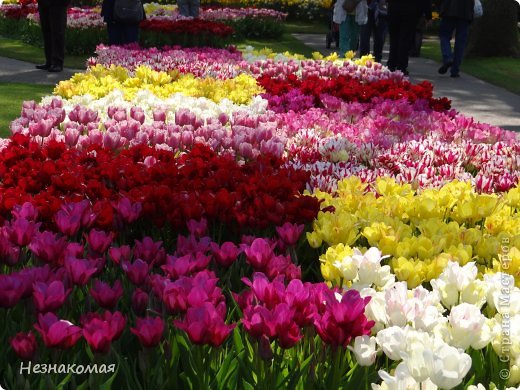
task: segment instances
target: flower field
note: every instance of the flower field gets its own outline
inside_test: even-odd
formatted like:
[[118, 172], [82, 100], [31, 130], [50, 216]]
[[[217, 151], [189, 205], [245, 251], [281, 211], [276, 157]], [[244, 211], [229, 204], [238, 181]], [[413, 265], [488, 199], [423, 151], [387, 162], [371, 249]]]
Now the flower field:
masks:
[[520, 147], [518, 134], [475, 121], [452, 108], [448, 99], [434, 97], [431, 83], [412, 84], [401, 72], [392, 72], [369, 58], [339, 60], [335, 57], [306, 59], [297, 56], [233, 48], [116, 47], [98, 46], [86, 72], [59, 83], [51, 96], [22, 104], [20, 117], [11, 123], [12, 136], [0, 144], [0, 314], [2, 321], [0, 355], [0, 383], [7, 388], [67, 387], [78, 388], [309, 389], [451, 389], [514, 388], [520, 384]]

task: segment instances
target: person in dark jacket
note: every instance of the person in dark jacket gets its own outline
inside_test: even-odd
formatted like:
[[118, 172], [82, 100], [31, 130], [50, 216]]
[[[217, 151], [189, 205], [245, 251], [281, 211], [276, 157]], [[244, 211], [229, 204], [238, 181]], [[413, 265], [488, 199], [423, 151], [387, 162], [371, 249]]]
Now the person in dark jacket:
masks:
[[[440, 14], [441, 20], [439, 28], [440, 43], [443, 60], [443, 64], [438, 71], [441, 74], [445, 74], [451, 68], [450, 73], [450, 77], [456, 78], [460, 76], [459, 72], [462, 59], [467, 42], [469, 27], [473, 19], [474, 5], [474, 0], [443, 0], [440, 6]], [[455, 41], [453, 51], [451, 44], [451, 38], [455, 32]]]
[[390, 39], [390, 48], [389, 57], [387, 65], [390, 70], [399, 70], [407, 76], [408, 72], [409, 50], [415, 35], [416, 26], [421, 15], [425, 15], [426, 20], [431, 20], [431, 0], [388, 0], [388, 28]]
[[177, 1], [179, 13], [184, 16], [198, 18], [199, 16], [200, 0], [179, 0]]
[[101, 15], [107, 25], [107, 29], [109, 45], [121, 45], [138, 42], [139, 38], [139, 22], [133, 23], [124, 23], [116, 21], [114, 17], [114, 8], [115, 0], [103, 0], [102, 5]]
[[65, 36], [67, 21], [67, 9], [71, 0], [38, 0], [38, 8], [43, 39], [45, 58], [45, 63], [40, 65], [36, 65], [36, 69], [46, 70], [50, 72], [61, 72], [63, 68], [65, 49]]

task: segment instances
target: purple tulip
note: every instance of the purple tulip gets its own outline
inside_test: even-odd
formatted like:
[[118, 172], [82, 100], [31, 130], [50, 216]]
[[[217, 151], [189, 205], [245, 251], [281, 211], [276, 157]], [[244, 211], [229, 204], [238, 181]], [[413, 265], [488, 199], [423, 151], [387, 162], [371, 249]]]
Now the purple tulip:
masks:
[[28, 333], [19, 332], [10, 340], [10, 344], [17, 356], [24, 360], [31, 360], [36, 352], [37, 346], [36, 338], [33, 332], [29, 331]]
[[255, 270], [260, 271], [265, 270], [269, 262], [274, 255], [273, 250], [271, 246], [268, 241], [262, 238], [256, 238], [249, 247], [245, 248], [244, 252], [248, 261]]
[[15, 244], [21, 247], [29, 244], [33, 237], [38, 231], [41, 224], [24, 218], [18, 218], [13, 220], [10, 224], [6, 225], [7, 232], [11, 241]]
[[38, 316], [38, 323], [33, 326], [40, 334], [46, 347], [50, 348], [55, 347], [63, 349], [67, 349], [73, 346], [81, 338], [82, 332], [81, 328], [65, 320], [60, 320], [54, 313], [47, 313], [44, 315], [40, 313]]
[[136, 327], [129, 330], [137, 336], [140, 342], [144, 347], [148, 348], [152, 348], [158, 345], [162, 338], [164, 330], [164, 321], [159, 317], [154, 318], [148, 317], [143, 318], [136, 318]]
[[147, 293], [139, 288], [136, 288], [132, 295], [131, 303], [133, 311], [138, 315], [143, 315], [148, 307], [148, 303], [149, 297]]
[[220, 247], [215, 243], [211, 243], [211, 248], [213, 252], [213, 256], [216, 262], [221, 266], [227, 268], [233, 264], [237, 259], [241, 251], [234, 243], [230, 242], [224, 242]]
[[134, 285], [139, 286], [145, 283], [149, 270], [149, 265], [141, 259], [137, 259], [132, 263], [126, 262], [122, 263], [122, 268], [128, 278]]
[[38, 311], [43, 313], [46, 312], [54, 312], [61, 307], [72, 290], [73, 289], [66, 289], [62, 281], [56, 280], [49, 283], [37, 282], [33, 283], [33, 300]]
[[125, 262], [129, 262], [132, 256], [132, 254], [130, 246], [126, 245], [119, 247], [111, 247], [108, 252], [110, 257], [114, 263], [118, 265], [123, 263]]
[[121, 282], [118, 279], [114, 284], [112, 289], [109, 284], [96, 279], [94, 280], [92, 288], [90, 289], [90, 293], [98, 305], [103, 308], [107, 309], [111, 309], [115, 307], [123, 294], [123, 290]]
[[47, 263], [54, 265], [63, 265], [65, 248], [67, 248], [67, 241], [65, 237], [58, 238], [57, 235], [49, 231], [40, 232], [36, 233], [28, 247], [35, 256]]
[[94, 229], [91, 229], [86, 237], [88, 243], [91, 251], [98, 254], [103, 254], [111, 244], [114, 236], [112, 232], [108, 233]]
[[0, 275], [0, 307], [7, 308], [11, 308], [15, 306], [20, 300], [24, 292], [24, 282], [20, 276], [12, 275]]
[[91, 277], [98, 271], [97, 264], [89, 260], [83, 259], [77, 259], [73, 257], [67, 257], [65, 260], [65, 266], [71, 279], [74, 284], [82, 286], [87, 284]]
[[283, 240], [286, 245], [292, 246], [296, 244], [302, 233], [304, 228], [303, 224], [300, 225], [287, 222], [280, 227], [276, 227], [276, 231], [281, 239]]

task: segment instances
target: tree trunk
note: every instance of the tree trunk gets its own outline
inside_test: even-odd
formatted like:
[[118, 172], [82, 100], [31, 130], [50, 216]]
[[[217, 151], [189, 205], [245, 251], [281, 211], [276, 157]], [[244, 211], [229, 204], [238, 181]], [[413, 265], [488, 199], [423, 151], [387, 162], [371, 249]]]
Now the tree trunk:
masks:
[[466, 52], [467, 57], [494, 57], [496, 56], [520, 58], [520, 39], [518, 21], [519, 5], [516, 0], [481, 0], [483, 6], [484, 12], [482, 17], [475, 19], [470, 30], [470, 34]]

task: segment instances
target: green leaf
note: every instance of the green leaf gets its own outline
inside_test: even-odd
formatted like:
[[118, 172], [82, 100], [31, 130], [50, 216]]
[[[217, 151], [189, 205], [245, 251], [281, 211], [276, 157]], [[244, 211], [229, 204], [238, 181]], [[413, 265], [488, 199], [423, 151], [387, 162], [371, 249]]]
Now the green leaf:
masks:
[[64, 386], [69, 382], [72, 377], [73, 372], [69, 372], [64, 378], [56, 387], [57, 390], [59, 390], [63, 389]]
[[244, 379], [243, 378], [242, 383], [244, 390], [255, 390], [255, 387], [248, 382]]
[[116, 370], [112, 376], [105, 382], [99, 386], [99, 389], [102, 390], [110, 390], [113, 382], [115, 379], [119, 371], [119, 365]]

